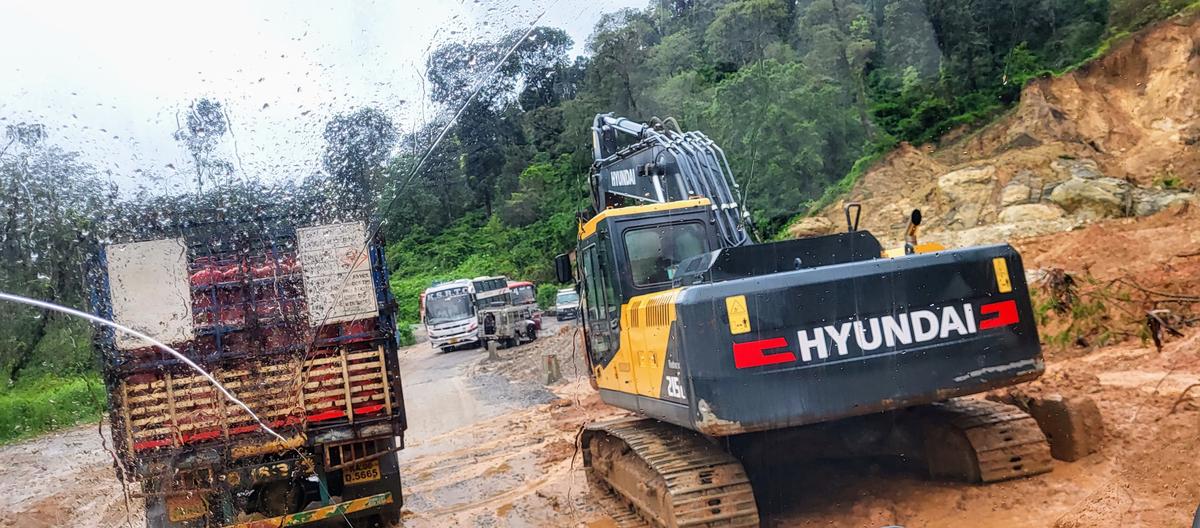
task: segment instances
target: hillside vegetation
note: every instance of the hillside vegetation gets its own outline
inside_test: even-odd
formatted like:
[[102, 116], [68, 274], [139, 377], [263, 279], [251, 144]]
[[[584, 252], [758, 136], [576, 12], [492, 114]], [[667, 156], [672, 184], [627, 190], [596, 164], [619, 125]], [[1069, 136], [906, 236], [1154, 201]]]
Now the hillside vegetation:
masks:
[[[702, 130], [726, 150], [761, 238], [776, 238], [797, 215], [816, 210], [847, 191], [870, 166], [901, 142], [920, 144], [990, 121], [1014, 105], [1028, 80], [1069, 70], [1097, 56], [1136, 29], [1182, 10], [1188, 2], [1167, 0], [958, 2], [929, 0], [783, 0], [679, 1], [652, 2], [646, 9], [621, 11], [604, 17], [587, 43], [589, 57], [569, 59], [569, 39], [557, 30], [538, 28], [529, 40], [538, 53], [521, 53], [481, 90], [387, 215], [396, 287], [408, 320], [415, 320], [415, 295], [432, 280], [496, 273], [543, 282], [552, 280], [551, 256], [572, 247], [576, 214], [586, 214], [585, 181], [591, 162], [590, 127], [594, 114], [610, 112], [640, 120], [673, 115], [685, 129]], [[434, 100], [450, 108], [460, 105], [470, 86], [511, 42], [446, 46], [432, 54], [429, 64]], [[403, 141], [414, 148], [390, 167], [388, 180], [400, 180], [422, 155], [422, 149], [442, 124], [436, 123]]]
[[[1099, 56], [1147, 24], [1188, 8], [1186, 0], [1012, 0], [989, 2], [931, 0], [655, 0], [646, 7], [604, 15], [586, 43], [585, 57], [570, 57], [574, 42], [561, 30], [542, 26], [488, 42], [449, 43], [431, 51], [426, 65], [427, 94], [441, 116], [414, 130], [401, 130], [387, 117], [391, 109], [363, 108], [333, 117], [325, 126], [322, 170], [294, 181], [272, 184], [248, 181], [237, 160], [222, 159], [218, 146], [234, 142], [229, 113], [217, 99], [202, 98], [170, 110], [181, 116], [173, 139], [192, 162], [197, 192], [164, 198], [153, 175], [135, 189], [121, 189], [43, 124], [6, 122], [0, 165], [0, 290], [85, 308], [84, 264], [102, 244], [136, 231], [146, 236], [167, 231], [180, 222], [284, 210], [311, 220], [373, 215], [390, 242], [387, 254], [404, 326], [417, 320], [417, 294], [434, 280], [496, 274], [540, 282], [544, 301], [554, 290], [551, 257], [572, 247], [578, 217], [587, 212], [586, 179], [591, 162], [590, 125], [596, 113], [609, 112], [639, 120], [672, 116], [686, 129], [702, 130], [726, 150], [761, 239], [779, 237], [794, 219], [832, 203], [896, 146], [960, 139], [1014, 107], [1029, 80], [1065, 72]], [[91, 351], [91, 328], [48, 312], [0, 303], [0, 440], [94, 416], [98, 405], [70, 415], [27, 412], [30, 399], [81, 401], [91, 397], [97, 362]], [[960, 161], [939, 158], [914, 162], [951, 166]]]

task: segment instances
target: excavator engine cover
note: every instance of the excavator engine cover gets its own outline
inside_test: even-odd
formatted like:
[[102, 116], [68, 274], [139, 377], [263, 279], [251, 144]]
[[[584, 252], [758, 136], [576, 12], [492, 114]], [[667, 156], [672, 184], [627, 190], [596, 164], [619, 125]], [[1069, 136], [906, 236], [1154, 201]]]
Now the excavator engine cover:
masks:
[[[653, 321], [670, 326], [662, 369], [661, 394], [656, 398], [614, 390], [601, 390], [604, 401], [716, 437], [804, 425], [939, 401], [1034, 379], [1045, 370], [1020, 255], [1009, 245], [996, 245], [891, 258], [868, 258], [853, 250], [835, 262], [816, 262], [804, 258], [791, 270], [758, 270], [759, 264], [736, 262], [742, 252], [757, 262], [780, 262], [770, 267], [783, 267], [793, 260], [764, 254], [773, 243], [752, 249], [726, 248], [729, 253], [680, 264], [683, 286], [672, 295], [674, 319]], [[651, 324], [649, 318], [637, 315], [628, 330], [630, 343]], [[876, 241], [842, 240], [844, 248]], [[860, 231], [843, 237], [863, 237]]]

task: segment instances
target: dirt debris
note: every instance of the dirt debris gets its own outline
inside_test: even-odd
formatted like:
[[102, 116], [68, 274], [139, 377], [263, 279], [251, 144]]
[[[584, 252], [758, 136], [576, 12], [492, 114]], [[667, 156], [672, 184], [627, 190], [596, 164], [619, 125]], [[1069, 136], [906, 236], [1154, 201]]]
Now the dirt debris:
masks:
[[[1033, 394], [1087, 395], [1097, 401], [1105, 420], [1105, 437], [1100, 451], [1072, 463], [1056, 462], [1052, 473], [984, 486], [930, 480], [918, 472], [879, 460], [823, 461], [780, 469], [782, 475], [772, 488], [761, 488], [760, 500], [766, 527], [848, 526], [874, 528], [892, 523], [910, 527], [1067, 527], [1185, 526], [1200, 499], [1200, 458], [1200, 410], [1191, 404], [1200, 392], [1186, 388], [1200, 381], [1200, 328], [1186, 328], [1184, 338], [1168, 338], [1160, 354], [1149, 344], [1133, 338], [1111, 346], [1063, 351], [1047, 347], [1047, 375], [1021, 389]], [[574, 442], [582, 424], [626, 413], [603, 404], [584, 376], [548, 387], [553, 397], [519, 399], [523, 406], [473, 414], [465, 426], [428, 432], [401, 454], [406, 488], [406, 527], [480, 526], [607, 526], [606, 516], [588, 489]], [[1, 449], [22, 468], [47, 468], [54, 477], [42, 489], [36, 484], [0, 490], [0, 518], [4, 526], [115, 526], [124, 523], [123, 505], [109, 460], [104, 458], [93, 425]], [[1117, 220], [1099, 223], [1066, 236], [1069, 243], [1053, 244], [1051, 238], [1027, 241], [1026, 260], [1072, 270], [1086, 253], [1095, 274], [1124, 273], [1126, 269], [1090, 255], [1086, 230], [1111, 230], [1154, 245], [1131, 232], [1158, 229], [1162, 220], [1153, 217], [1131, 222]], [[535, 356], [515, 347], [487, 372], [478, 371], [482, 355], [463, 350], [460, 356], [412, 354], [411, 370], [455, 360], [469, 381], [474, 373], [490, 381], [503, 371], [526, 381], [513, 381], [507, 391], [545, 390], [535, 378], [521, 377], [522, 363], [540, 363]], [[1165, 288], [1192, 270], [1182, 266], [1146, 278], [1145, 284]], [[566, 337], [549, 336], [541, 346], [571, 348]], [[466, 384], [463, 389], [495, 392], [496, 380], [479, 385]], [[134, 526], [142, 524], [134, 504]], [[2, 482], [25, 482], [15, 475]], [[425, 375], [409, 370], [412, 380]], [[1129, 251], [1151, 251], [1146, 246]]]
[[1146, 216], [1175, 204], [1199, 202], [1195, 193], [1200, 186], [1200, 75], [1200, 56], [1193, 51], [1200, 45], [1200, 13], [1158, 23], [1115, 46], [1105, 57], [1060, 77], [1036, 79], [1024, 88], [1019, 106], [989, 126], [972, 133], [944, 139], [939, 149], [901, 145], [865, 174], [843, 200], [818, 213], [840, 230], [844, 223], [842, 204], [857, 201], [865, 206], [861, 227], [870, 230], [889, 247], [899, 244], [909, 211], [920, 207], [925, 216], [923, 239], [955, 247], [1068, 231], [1107, 216]]
[[[555, 384], [560, 384], [587, 374], [587, 369], [583, 356], [582, 331], [574, 321], [567, 321], [539, 334], [538, 340], [513, 348], [499, 350], [500, 361], [479, 362], [470, 369], [471, 374], [484, 373], [500, 375], [515, 382], [539, 383], [544, 385], [546, 374], [544, 365], [546, 356], [554, 356], [559, 363], [563, 379]], [[572, 340], [576, 344], [572, 348]]]
[[576, 444], [561, 439], [557, 439], [546, 445], [540, 452], [540, 463], [543, 465], [549, 465], [561, 461], [574, 455], [576, 451]]

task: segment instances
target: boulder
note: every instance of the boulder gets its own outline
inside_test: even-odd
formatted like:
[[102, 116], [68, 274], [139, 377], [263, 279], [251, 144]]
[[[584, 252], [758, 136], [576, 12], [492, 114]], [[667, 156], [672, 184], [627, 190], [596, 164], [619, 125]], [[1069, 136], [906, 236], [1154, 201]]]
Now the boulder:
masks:
[[922, 241], [935, 241], [947, 247], [954, 248], [1003, 243], [1017, 239], [1067, 231], [1074, 229], [1079, 225], [1079, 221], [1068, 216], [1056, 219], [1043, 221], [1036, 221], [1005, 223], [999, 223], [964, 229], [923, 233]]
[[1066, 398], [1056, 393], [1040, 398], [1032, 398], [1028, 403], [1028, 410], [1045, 434], [1050, 445], [1053, 458], [1065, 461], [1076, 461], [1100, 450], [1104, 436], [1104, 423], [1098, 406], [1092, 399], [1085, 397]]
[[1160, 190], [1135, 188], [1132, 195], [1133, 206], [1133, 215], [1138, 216], [1148, 216], [1176, 205], [1196, 201], [1196, 197], [1194, 193], [1176, 190]]
[[1133, 186], [1125, 180], [1103, 176], [1097, 178], [1073, 177], [1054, 187], [1048, 199], [1072, 214], [1089, 219], [1126, 216], [1131, 204]]
[[937, 182], [938, 190], [948, 203], [946, 219], [948, 225], [957, 224], [961, 227], [973, 227], [981, 223], [981, 219], [991, 201], [996, 182], [996, 170], [994, 166], [989, 165], [980, 167], [970, 167], [950, 172], [939, 177]]
[[805, 238], [830, 234], [833, 233], [836, 228], [832, 221], [824, 217], [808, 217], [800, 220], [788, 228], [789, 234], [794, 238]]
[[1011, 136], [1009, 140], [1002, 149], [1007, 150], [1022, 148], [1030, 148], [1039, 146], [1043, 144], [1043, 142], [1026, 132], [1020, 132]]
[[1083, 396], [1065, 397], [1058, 393], [1042, 394], [1031, 394], [1019, 389], [1010, 389], [1004, 393], [993, 393], [988, 395], [987, 399], [1017, 406], [1027, 411], [1034, 419], [1045, 436], [1050, 448], [1052, 458], [1065, 461], [1076, 461], [1100, 450], [1105, 436], [1105, 426], [1098, 406], [1093, 399]]
[[1060, 175], [1060, 179], [1064, 180], [1072, 178], [1091, 179], [1097, 179], [1105, 177], [1098, 165], [1094, 160], [1088, 159], [1057, 159], [1051, 163], [1051, 169]]
[[1001, 191], [1000, 203], [1001, 207], [1007, 207], [1020, 204], [1026, 204], [1040, 197], [1040, 190], [1037, 197], [1035, 196], [1030, 186], [1023, 181], [1015, 179], [1007, 185]]
[[1054, 204], [1038, 203], [1029, 203], [1009, 206], [1002, 210], [999, 215], [999, 221], [1003, 223], [1010, 223], [1034, 221], [1046, 221], [1058, 219], [1065, 215], [1065, 211], [1060, 207]]

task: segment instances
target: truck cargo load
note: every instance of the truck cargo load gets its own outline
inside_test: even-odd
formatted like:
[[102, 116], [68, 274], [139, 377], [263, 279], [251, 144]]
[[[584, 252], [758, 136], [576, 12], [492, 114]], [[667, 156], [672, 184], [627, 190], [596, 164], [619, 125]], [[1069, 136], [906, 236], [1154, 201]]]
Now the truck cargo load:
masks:
[[97, 315], [131, 327], [173, 347], [207, 371], [284, 439], [269, 436], [251, 416], [222, 396], [208, 380], [175, 357], [136, 338], [102, 329], [96, 339], [108, 392], [115, 449], [125, 478], [139, 483], [146, 498], [149, 526], [180, 527], [232, 525], [253, 515], [296, 525], [299, 519], [320, 520], [322, 506], [356, 518], [397, 519], [402, 499], [396, 452], [403, 447], [406, 423], [396, 351], [395, 312], [380, 236], [370, 238], [362, 221], [295, 227], [283, 221], [262, 218], [253, 222], [204, 224], [183, 228], [173, 237], [106, 244], [90, 265], [92, 308]]

